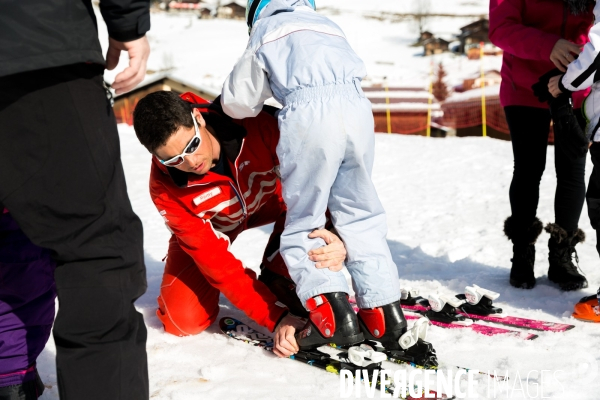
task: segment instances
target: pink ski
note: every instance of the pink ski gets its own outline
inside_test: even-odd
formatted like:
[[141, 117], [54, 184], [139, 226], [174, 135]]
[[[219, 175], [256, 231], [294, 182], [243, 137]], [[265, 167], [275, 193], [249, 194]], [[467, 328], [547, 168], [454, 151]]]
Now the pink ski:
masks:
[[[536, 339], [538, 335], [496, 327], [478, 324], [465, 325], [453, 323], [447, 323], [431, 320], [430, 321], [433, 325], [448, 329], [468, 328], [478, 333], [488, 336], [503, 335], [507, 335], [519, 338], [525, 340], [531, 340]], [[415, 320], [423, 317], [420, 313], [428, 310], [428, 308], [420, 305], [410, 306], [402, 305], [402, 308], [409, 311], [413, 311], [417, 314], [405, 313], [405, 318], [408, 320]], [[355, 312], [359, 310], [355, 302], [354, 298], [350, 298], [350, 302], [352, 305]]]
[[558, 332], [563, 332], [571, 329], [575, 327], [574, 325], [538, 320], [529, 319], [511, 316], [500, 317], [491, 315], [487, 316], [483, 316], [464, 313], [459, 311], [459, 314], [471, 319], [497, 323], [510, 326], [541, 331]]
[[[467, 314], [457, 309], [457, 313], [473, 320], [478, 320], [506, 325], [521, 328], [541, 331], [558, 332], [563, 332], [574, 328], [574, 325], [528, 319], [518, 317], [508, 316], [500, 317], [491, 315], [487, 316], [483, 316], [474, 314]], [[418, 312], [425, 312], [430, 308], [419, 304], [414, 305], [402, 305], [402, 308]]]
[[[470, 325], [463, 325], [451, 323], [446, 323], [430, 320], [433, 325], [448, 329], [467, 328], [484, 335], [488, 336], [503, 335], [507, 335], [519, 338], [525, 340], [532, 340], [538, 337], [538, 335], [524, 332], [489, 326], [474, 323]], [[406, 313], [405, 316], [407, 320], [413, 320], [421, 318], [421, 315]]]

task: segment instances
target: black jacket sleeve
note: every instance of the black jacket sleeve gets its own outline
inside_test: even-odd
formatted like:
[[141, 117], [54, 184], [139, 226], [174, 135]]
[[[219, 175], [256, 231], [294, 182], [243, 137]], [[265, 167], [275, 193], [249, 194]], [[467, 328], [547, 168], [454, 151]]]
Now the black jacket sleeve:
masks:
[[99, 5], [104, 20], [107, 26], [110, 37], [118, 41], [124, 42], [136, 40], [144, 36], [150, 27], [149, 0], [101, 0]]

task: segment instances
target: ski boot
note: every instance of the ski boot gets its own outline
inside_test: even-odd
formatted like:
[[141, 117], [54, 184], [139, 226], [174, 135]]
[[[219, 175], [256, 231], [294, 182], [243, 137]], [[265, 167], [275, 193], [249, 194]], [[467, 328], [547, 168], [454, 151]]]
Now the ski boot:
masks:
[[545, 229], [551, 236], [548, 243], [549, 247], [549, 264], [548, 277], [550, 281], [558, 284], [561, 290], [566, 291], [577, 290], [588, 287], [588, 283], [585, 277], [579, 273], [578, 266], [574, 265], [572, 259], [573, 254], [578, 264], [578, 256], [575, 248], [576, 244], [584, 241], [585, 235], [583, 231], [579, 229], [569, 233], [557, 224], [548, 224]]
[[497, 307], [493, 306], [493, 301], [499, 297], [499, 293], [494, 292], [480, 287], [476, 285], [465, 287], [465, 294], [455, 296], [461, 300], [467, 300], [458, 308], [468, 314], [483, 316], [493, 315], [497, 317], [502, 317], [502, 309]]
[[436, 354], [431, 343], [425, 341], [427, 328], [430, 323], [426, 318], [419, 319], [411, 329], [407, 330], [407, 323], [400, 305], [400, 300], [386, 305], [370, 309], [359, 309], [358, 318], [361, 330], [364, 334], [368, 344], [373, 344], [377, 350], [381, 348], [390, 358], [428, 368], [436, 368], [438, 364]]
[[573, 317], [579, 320], [600, 323], [600, 289], [599, 287], [597, 294], [585, 297], [580, 300], [575, 306], [575, 310], [573, 314]]
[[504, 233], [513, 243], [513, 256], [511, 259], [512, 264], [509, 281], [511, 285], [518, 288], [529, 289], [533, 288], [536, 283], [534, 272], [535, 252], [535, 243], [542, 230], [543, 224], [538, 218], [534, 218], [534, 222], [524, 229], [516, 224], [512, 216], [506, 219], [504, 225]]
[[309, 314], [307, 324], [301, 331], [296, 334], [296, 339], [300, 350], [310, 350], [326, 344], [334, 344], [339, 347], [348, 347], [364, 341], [364, 336], [360, 331], [356, 315], [349, 302], [347, 294], [342, 292], [336, 292], [334, 293], [327, 293], [318, 295], [308, 300], [306, 304]]

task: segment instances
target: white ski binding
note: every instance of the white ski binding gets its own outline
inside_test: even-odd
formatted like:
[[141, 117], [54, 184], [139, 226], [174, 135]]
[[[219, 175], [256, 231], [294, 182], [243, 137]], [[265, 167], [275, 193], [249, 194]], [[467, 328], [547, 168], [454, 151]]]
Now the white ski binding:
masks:
[[353, 346], [348, 349], [348, 357], [349, 361], [356, 365], [360, 367], [367, 367], [373, 364], [378, 364], [387, 359], [386, 354], [376, 351], [370, 346], [366, 344], [362, 344], [359, 346]]

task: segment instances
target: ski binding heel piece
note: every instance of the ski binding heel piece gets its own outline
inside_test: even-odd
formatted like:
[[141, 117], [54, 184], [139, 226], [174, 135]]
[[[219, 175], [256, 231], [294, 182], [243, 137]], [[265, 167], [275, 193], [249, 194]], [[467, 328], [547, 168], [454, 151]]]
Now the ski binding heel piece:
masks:
[[409, 288], [411, 287], [407, 287], [402, 289], [401, 290], [401, 298], [400, 300], [402, 305], [411, 305], [409, 306], [415, 305], [424, 300], [423, 298], [419, 296], [419, 291], [415, 289]]
[[348, 349], [348, 359], [355, 365], [362, 367], [367, 367], [373, 364], [379, 364], [383, 361], [387, 359], [387, 355], [384, 353], [376, 351], [370, 346], [365, 344], [361, 344], [360, 346], [353, 346]]
[[492, 301], [497, 299], [500, 294], [496, 292], [482, 288], [474, 284], [473, 286], [467, 286], [465, 289], [465, 296], [467, 302], [473, 305], [477, 305], [483, 297], [486, 297]]
[[423, 317], [416, 321], [413, 326], [404, 333], [398, 340], [401, 347], [406, 350], [413, 346], [417, 343], [419, 339], [425, 340], [430, 322], [427, 318]]
[[430, 295], [427, 298], [430, 308], [426, 313], [426, 315], [430, 320], [443, 323], [467, 326], [474, 324], [472, 320], [467, 318], [463, 315], [457, 313], [457, 308], [464, 304], [464, 300], [460, 300], [456, 298], [449, 298], [444, 296]]
[[460, 310], [468, 314], [472, 314], [480, 316], [488, 316], [493, 314], [495, 317], [500, 318], [505, 317], [502, 314], [502, 309], [494, 306], [492, 301], [499, 297], [499, 293], [494, 292], [480, 287], [476, 285], [465, 287], [465, 294], [455, 296], [459, 299], [467, 300], [466, 302], [460, 306]]

